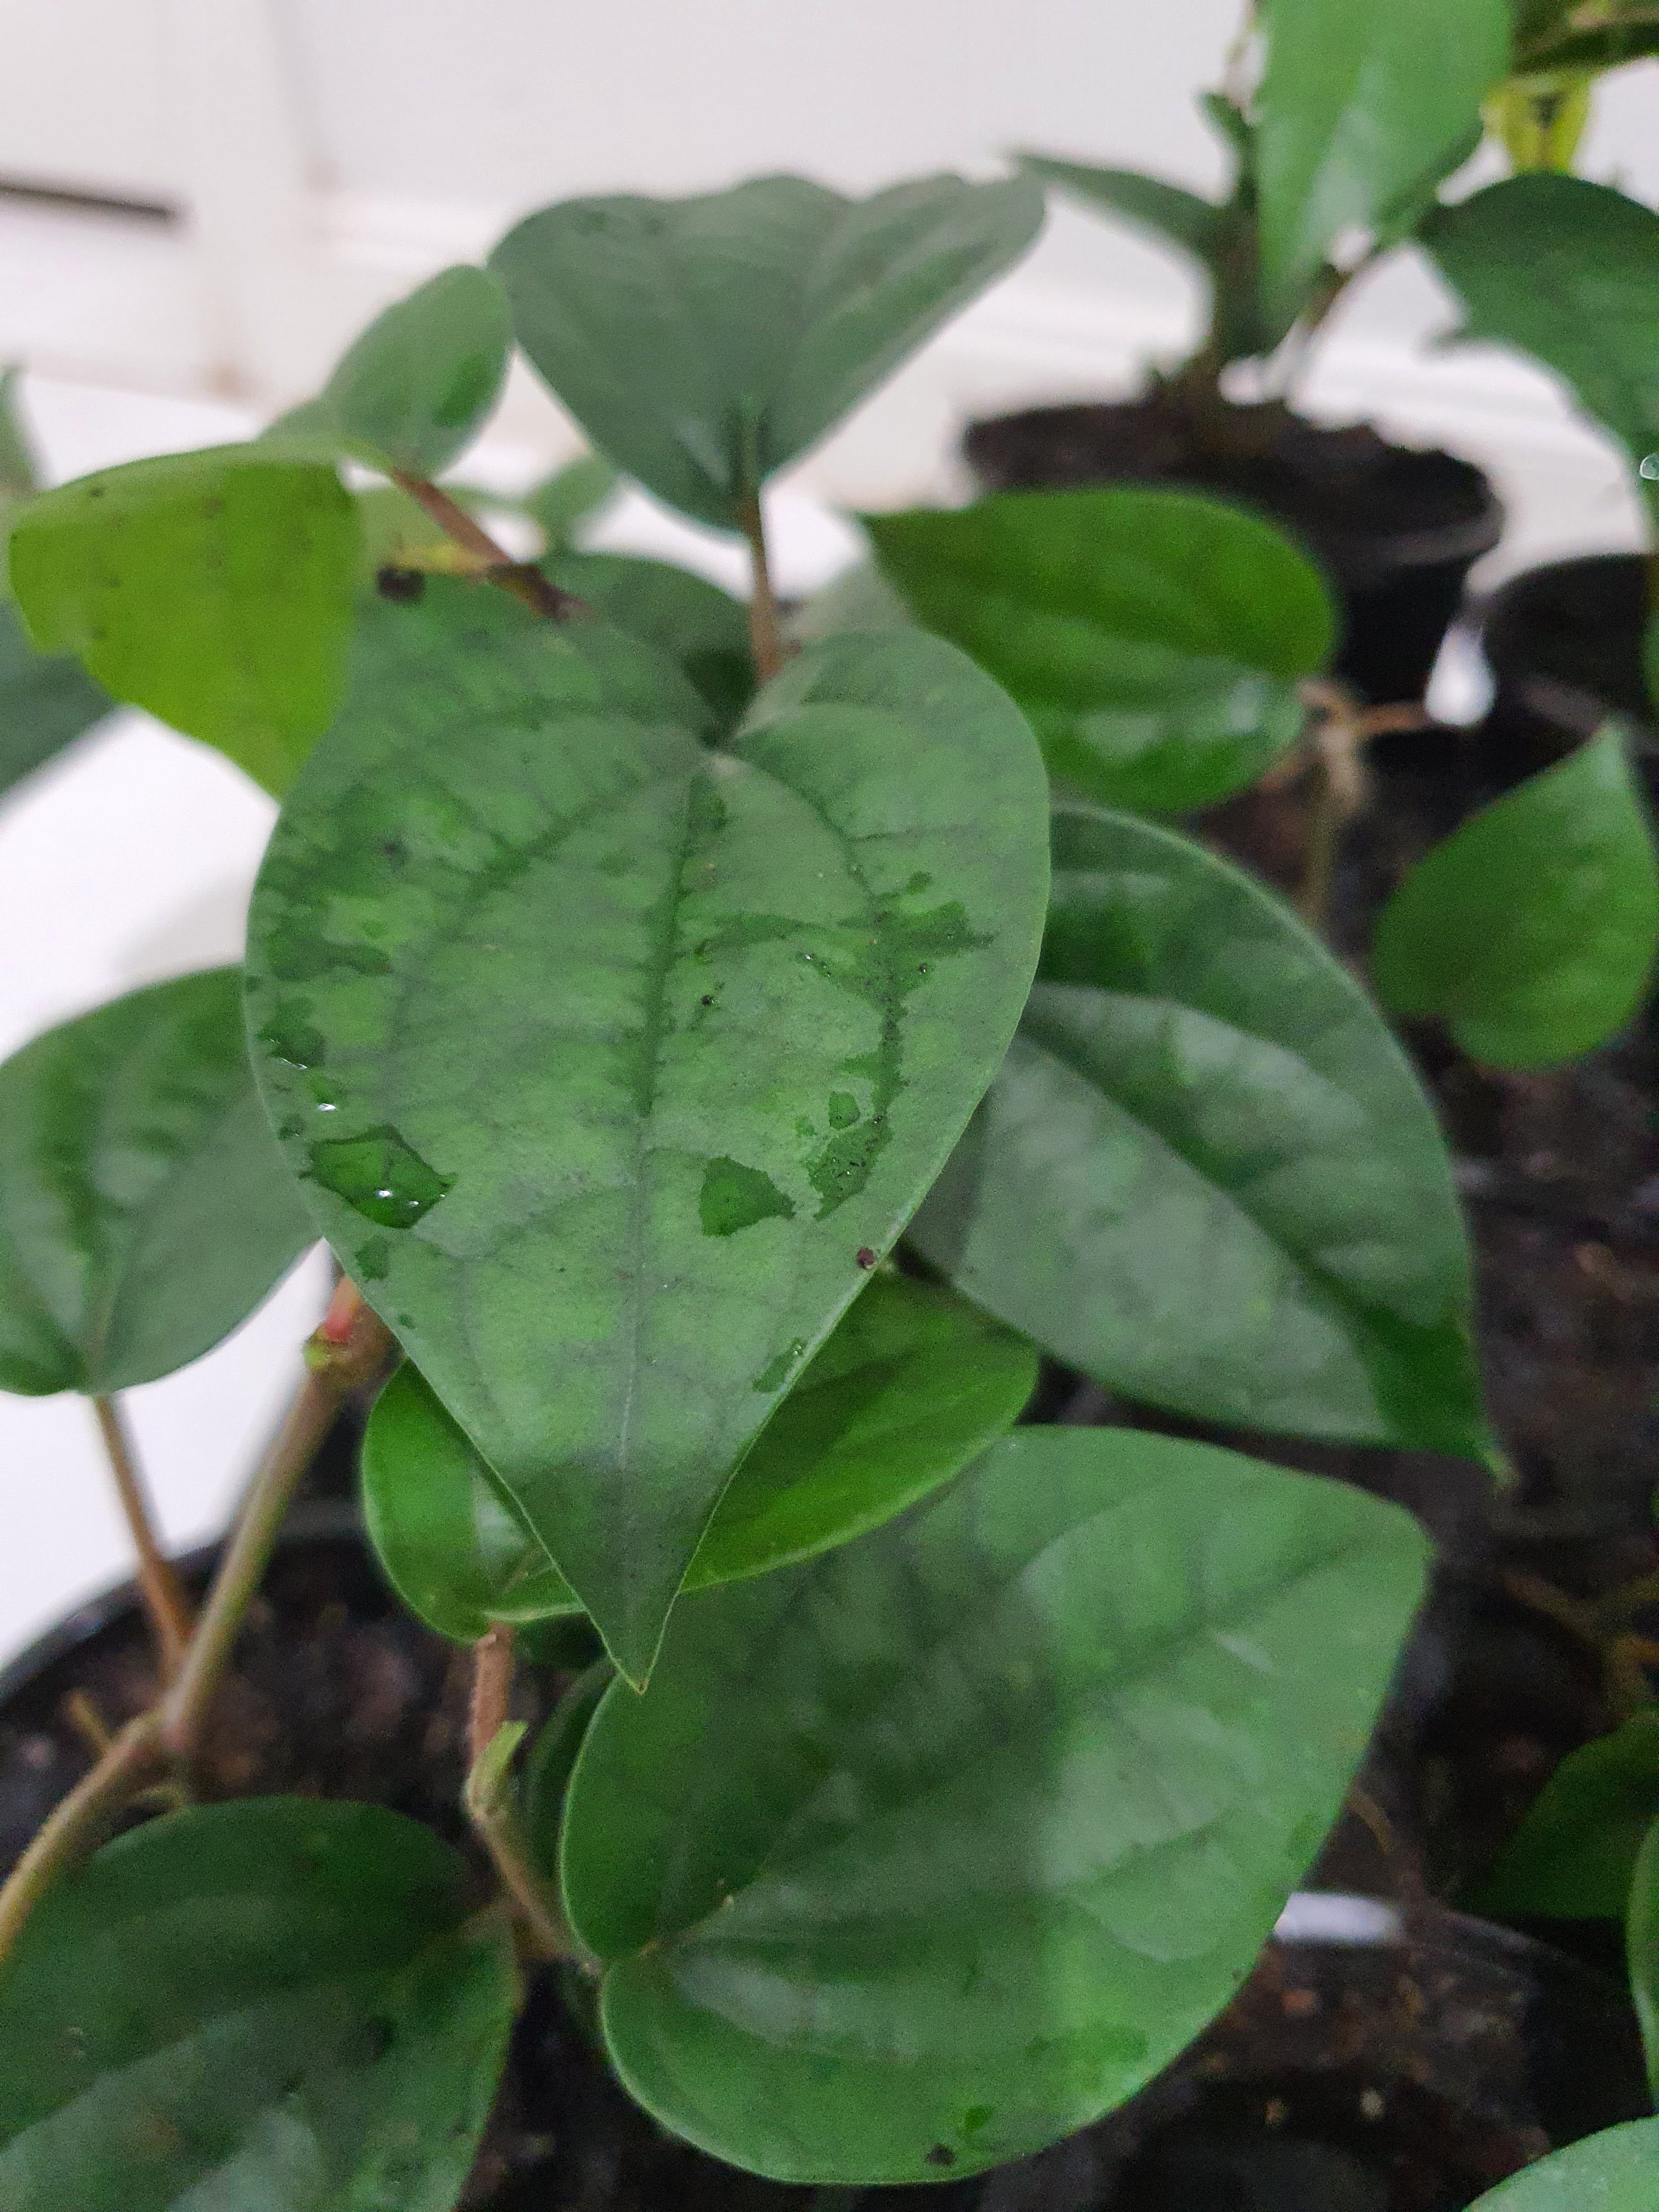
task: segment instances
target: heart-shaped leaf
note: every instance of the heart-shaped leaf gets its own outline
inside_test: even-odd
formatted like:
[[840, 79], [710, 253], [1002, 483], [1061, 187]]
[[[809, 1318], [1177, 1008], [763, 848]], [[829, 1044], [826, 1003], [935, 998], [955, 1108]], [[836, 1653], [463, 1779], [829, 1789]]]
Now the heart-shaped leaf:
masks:
[[346, 352], [319, 396], [282, 416], [266, 434], [267, 440], [335, 448], [371, 466], [425, 478], [437, 476], [470, 444], [500, 397], [513, 345], [512, 316], [500, 281], [485, 270], [463, 265], [445, 270], [378, 317]]
[[[1568, 385], [1582, 405], [1621, 440], [1637, 463], [1659, 448], [1659, 215], [1612, 188], [1567, 175], [1539, 173], [1506, 179], [1434, 213], [1421, 231], [1421, 238], [1468, 313], [1462, 337], [1507, 344], [1531, 355]], [[1659, 484], [1643, 477], [1640, 483], [1651, 500], [1659, 499]]]
[[235, 969], [220, 969], [142, 990], [47, 1032], [0, 1066], [0, 1388], [35, 1395], [67, 1389], [105, 1395], [169, 1374], [211, 1348], [252, 1311], [317, 1234], [266, 1125], [248, 1066]]
[[43, 652], [72, 651], [114, 698], [144, 708], [183, 732], [217, 746], [269, 791], [280, 795], [338, 703], [351, 625], [358, 549], [355, 506], [331, 466], [276, 458], [279, 449], [252, 445], [176, 455], [106, 470], [43, 495], [19, 514], [10, 540], [11, 582], [35, 643]]
[[653, 645], [678, 665], [708, 702], [720, 730], [730, 730], [747, 708], [755, 690], [747, 610], [728, 593], [706, 580], [666, 562], [624, 556], [564, 552], [544, 563], [549, 576], [612, 625]]
[[1178, 834], [1079, 806], [1055, 814], [1054, 898], [1038, 984], [1006, 1064], [910, 1234], [961, 1290], [1063, 1358], [1133, 1398], [1233, 1425], [1480, 1455], [1487, 1445], [1470, 1344], [1471, 1269], [1448, 1159], [1429, 1104], [1400, 1048], [1346, 969], [1270, 892]]
[[625, 1672], [642, 1677], [688, 1563], [733, 1465], [925, 1192], [1006, 1048], [1032, 973], [1048, 885], [1043, 776], [1030, 732], [1000, 691], [946, 645], [904, 632], [836, 641], [801, 655], [761, 696], [726, 752], [708, 750], [690, 729], [705, 709], [665, 662], [597, 623], [540, 623], [508, 600], [434, 579], [422, 600], [362, 625], [358, 670], [344, 710], [284, 810], [256, 892], [250, 935], [250, 1013], [266, 1098], [325, 1233], [565, 1573]]
[[1503, 1066], [1540, 1067], [1574, 1058], [1613, 1035], [1631, 1017], [1644, 995], [1659, 938], [1659, 863], [1620, 728], [1613, 726], [1561, 763], [1493, 800], [1423, 859], [1401, 884], [1378, 921], [1371, 973], [1382, 1003], [1400, 1016], [1443, 1016], [1457, 1042], [1473, 1059]]
[[[685, 1577], [690, 1589], [767, 1571], [840, 1544], [885, 1521], [957, 1472], [1012, 1423], [1036, 1385], [1037, 1356], [1025, 1341], [942, 1289], [892, 1275], [871, 1283], [836, 1325], [745, 1457], [722, 1496]], [[441, 1634], [471, 1643], [495, 1620], [522, 1622], [578, 1610], [578, 1601], [476, 1449], [411, 1367], [389, 1382], [368, 1421], [362, 1458], [366, 1518], [380, 1560], [406, 1602]]]
[[1470, 153], [1480, 138], [1481, 100], [1510, 70], [1510, 31], [1508, 0], [1390, 0], [1385, 7], [1355, 6], [1351, 0], [1268, 0], [1263, 13], [1268, 53], [1256, 106], [1256, 154], [1261, 260], [1270, 326], [1281, 335], [1302, 312], [1327, 260], [1352, 230], [1394, 229], [1403, 203], [1413, 218], [1432, 198], [1435, 185]]
[[573, 200], [539, 211], [511, 230], [490, 258], [511, 301], [520, 343], [537, 369], [603, 452], [667, 503], [714, 526], [737, 526], [766, 478], [817, 441], [949, 317], [1024, 252], [1042, 222], [1042, 191], [1028, 178], [975, 185], [954, 176], [928, 177], [854, 201], [799, 177], [769, 176], [717, 194], [678, 200], [622, 197]]
[[36, 1909], [0, 1979], [0, 2203], [18, 2212], [173, 2212], [216, 2204], [343, 2212], [394, 2204], [408, 2212], [449, 2212], [465, 2179], [492, 2100], [515, 2008], [515, 1967], [504, 1921], [469, 1917], [468, 1872], [458, 1855], [412, 1820], [371, 1806], [270, 1797], [191, 1809], [152, 1822], [111, 1844]]
[[1640, 2119], [1604, 2130], [1549, 2154], [1478, 2199], [1469, 2212], [1652, 2212], [1659, 2181], [1659, 2119]]
[[106, 693], [86, 674], [76, 659], [64, 655], [42, 655], [33, 649], [11, 604], [0, 597], [0, 794], [5, 792], [107, 714], [113, 705]]
[[1572, 1751], [1556, 1767], [1479, 1892], [1475, 1910], [1499, 1919], [1523, 1916], [1623, 1919], [1630, 1902], [1633, 1868], [1648, 1832], [1659, 1815], [1659, 1712], [1641, 1711], [1621, 1727]]
[[1197, 1445], [1120, 1431], [1023, 1429], [903, 1520], [814, 1563], [684, 1600], [644, 1697], [613, 1686], [588, 1729], [569, 1785], [560, 1853], [567, 1905], [579, 1937], [605, 1965], [600, 2015], [612, 2061], [632, 2093], [672, 2129], [732, 2162], [789, 2182], [921, 2183], [1026, 2154], [1098, 2116], [1155, 2075], [1233, 1995], [1343, 1800], [1421, 1592], [1425, 1544], [1407, 1514], [1366, 1496]]
[[1111, 489], [1001, 493], [963, 510], [865, 517], [882, 568], [922, 624], [963, 647], [1008, 690], [1032, 720], [1053, 775], [1103, 803], [1150, 811], [1182, 811], [1206, 805], [1253, 781], [1300, 732], [1304, 720], [1293, 681], [1321, 666], [1334, 642], [1334, 615], [1327, 589], [1308, 560], [1272, 526], [1218, 501], [1188, 492]]

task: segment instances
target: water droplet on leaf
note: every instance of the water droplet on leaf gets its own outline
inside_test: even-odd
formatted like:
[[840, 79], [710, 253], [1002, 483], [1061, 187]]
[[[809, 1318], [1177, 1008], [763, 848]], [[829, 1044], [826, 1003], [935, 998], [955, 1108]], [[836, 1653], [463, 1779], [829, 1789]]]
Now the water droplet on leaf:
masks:
[[319, 1141], [310, 1146], [310, 1175], [366, 1218], [383, 1226], [406, 1229], [413, 1226], [452, 1187], [453, 1178], [440, 1176], [390, 1125], [381, 1125], [357, 1137]]

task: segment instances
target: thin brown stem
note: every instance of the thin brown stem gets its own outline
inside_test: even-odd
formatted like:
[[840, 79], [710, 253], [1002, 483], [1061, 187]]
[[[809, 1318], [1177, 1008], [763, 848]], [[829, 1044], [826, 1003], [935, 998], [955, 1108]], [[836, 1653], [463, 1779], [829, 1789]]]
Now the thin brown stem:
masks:
[[739, 519], [750, 550], [753, 581], [749, 611], [751, 650], [757, 677], [763, 684], [783, 668], [787, 656], [777, 604], [771, 579], [767, 544], [758, 495], [745, 498], [739, 508]]
[[125, 1806], [167, 1771], [157, 1715], [153, 1710], [127, 1723], [90, 1770], [54, 1809], [17, 1862], [0, 1892], [0, 1964], [9, 1955], [28, 1917], [50, 1889], [102, 1841]]
[[474, 1646], [474, 1670], [469, 1714], [469, 1763], [476, 1766], [507, 1723], [514, 1668], [514, 1631], [510, 1625], [496, 1622]]
[[462, 505], [430, 481], [398, 471], [392, 479], [453, 541], [477, 562], [481, 576], [513, 594], [538, 615], [556, 622], [588, 611], [585, 601], [557, 586], [535, 564], [516, 562]]
[[147, 1489], [119, 1402], [114, 1397], [97, 1396], [92, 1401], [114, 1485], [133, 1544], [141, 1595], [158, 1648], [163, 1680], [170, 1682], [178, 1673], [194, 1626], [191, 1609], [180, 1581], [157, 1540]]
[[183, 1667], [160, 1707], [161, 1736], [170, 1756], [186, 1767], [196, 1756], [207, 1715], [294, 1492], [349, 1392], [380, 1370], [392, 1346], [389, 1334], [348, 1279], [337, 1285], [327, 1316], [307, 1347], [307, 1374], [281, 1428], [256, 1473], [211, 1585]]

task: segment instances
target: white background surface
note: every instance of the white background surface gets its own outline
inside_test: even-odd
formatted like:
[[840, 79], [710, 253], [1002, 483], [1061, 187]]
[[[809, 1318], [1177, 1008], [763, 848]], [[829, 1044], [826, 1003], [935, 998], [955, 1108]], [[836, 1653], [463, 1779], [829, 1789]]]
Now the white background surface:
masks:
[[[1157, 9], [1083, 0], [612, 0], [600, 9], [559, 0], [0, 0], [0, 177], [175, 203], [173, 226], [0, 199], [0, 356], [32, 365], [27, 401], [53, 476], [240, 434], [309, 386], [369, 313], [447, 261], [478, 256], [524, 208], [580, 191], [708, 189], [769, 167], [803, 169], [852, 191], [939, 166], [979, 168], [1019, 143], [1152, 168], [1207, 188], [1220, 167], [1192, 97], [1216, 78], [1236, 15], [1232, 0], [1177, 0]], [[0, 1056], [56, 1021], [141, 982], [238, 956], [243, 906], [273, 809], [218, 756], [125, 714], [0, 810]], [[1032, 257], [793, 475], [773, 503], [783, 587], [807, 589], [848, 560], [858, 540], [834, 510], [950, 495], [961, 483], [950, 456], [963, 419], [977, 410], [1127, 388], [1144, 357], [1175, 355], [1193, 330], [1196, 295], [1181, 270], [1126, 234], [1067, 213]], [[1511, 519], [1490, 575], [1558, 552], [1634, 544], [1641, 524], [1620, 463], [1539, 373], [1492, 353], [1429, 351], [1450, 309], [1425, 269], [1404, 258], [1345, 307], [1304, 398], [1310, 408], [1467, 453], [1494, 471]], [[131, 1395], [131, 1410], [170, 1541], [182, 1547], [217, 1526], [297, 1373], [297, 1347], [320, 1304], [322, 1265], [312, 1260], [232, 1341], [184, 1375]], [[0, 1398], [0, 1657], [125, 1566], [87, 1410], [76, 1401]], [[1659, 199], [1659, 68], [1643, 66], [1605, 87], [1583, 167]], [[489, 445], [468, 471], [510, 489], [574, 447], [573, 427], [522, 374]], [[740, 586], [741, 555], [635, 499], [606, 525], [604, 541], [666, 553]]]

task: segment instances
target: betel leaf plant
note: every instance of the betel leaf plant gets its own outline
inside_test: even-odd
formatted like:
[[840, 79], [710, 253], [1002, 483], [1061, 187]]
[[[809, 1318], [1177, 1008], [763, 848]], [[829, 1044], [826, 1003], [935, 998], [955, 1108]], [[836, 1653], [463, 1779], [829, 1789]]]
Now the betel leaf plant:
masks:
[[[1112, 572], [995, 518], [960, 560], [921, 521], [889, 531], [937, 628], [993, 562], [1012, 613], [960, 644], [891, 617], [790, 648], [769, 578], [766, 483], [1030, 241], [1042, 214], [1035, 184], [928, 179], [856, 202], [790, 178], [690, 201], [580, 200], [530, 216], [481, 270], [446, 272], [369, 328], [318, 397], [247, 445], [112, 470], [28, 500], [12, 527], [11, 580], [36, 645], [78, 651], [112, 693], [220, 750], [283, 800], [251, 906], [244, 974], [168, 983], [68, 1022], [0, 1069], [0, 1382], [94, 1399], [139, 1550], [158, 1644], [155, 1698], [112, 1735], [0, 1887], [0, 2198], [9, 2208], [453, 2206], [465, 2187], [532, 1962], [554, 1963], [624, 2087], [668, 2130], [739, 2168], [830, 2189], [964, 2177], [1044, 2147], [1133, 2094], [1226, 2004], [1344, 1802], [1420, 1598], [1428, 1547], [1407, 1513], [1361, 1491], [1169, 1434], [1020, 1421], [1043, 1352], [1152, 1405], [1226, 1425], [1486, 1455], [1468, 1252], [1444, 1150], [1409, 1064], [1358, 983], [1290, 908], [1140, 803], [1178, 811], [1215, 788], [1182, 757], [1224, 743], [1255, 772], [1331, 634], [1318, 576], [1266, 527], [1185, 498], [1106, 516]], [[367, 1534], [412, 1612], [471, 1655], [470, 1856], [382, 1806], [251, 1792], [215, 1802], [204, 1734], [294, 1489], [349, 1394], [377, 1391], [362, 1455]], [[118, 1394], [198, 1358], [319, 1233], [341, 1271], [294, 1407], [259, 1468], [198, 1610], [159, 1556]], [[558, 542], [605, 474], [543, 489], [547, 555], [510, 560], [447, 469], [483, 423], [516, 342], [614, 467], [752, 549], [747, 611], [653, 563], [606, 564]], [[1057, 791], [1050, 764], [1130, 761], [1153, 798]], [[513, 1703], [519, 1661], [567, 1692], [533, 1747]], [[1067, 653], [1082, 696], [1028, 669]]]

